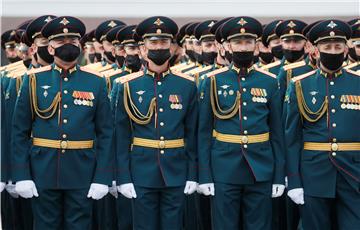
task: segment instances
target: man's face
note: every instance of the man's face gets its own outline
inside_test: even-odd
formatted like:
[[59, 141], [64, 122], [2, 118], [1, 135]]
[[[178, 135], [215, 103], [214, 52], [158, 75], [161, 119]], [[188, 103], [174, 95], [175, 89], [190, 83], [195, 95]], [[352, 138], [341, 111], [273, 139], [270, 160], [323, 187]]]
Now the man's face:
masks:
[[93, 43], [96, 54], [97, 53], [103, 54], [104, 50], [103, 45], [100, 43], [96, 41], [94, 42]]
[[194, 51], [198, 54], [201, 54], [202, 52], [202, 48], [201, 44], [198, 40], [194, 39], [193, 40], [193, 47]]
[[250, 51], [254, 52], [256, 48], [256, 44], [255, 39], [251, 38], [236, 38], [230, 40], [230, 48], [231, 52], [250, 52]]
[[113, 52], [114, 48], [114, 46], [109, 42], [105, 40], [102, 42], [102, 43], [104, 51], [107, 52]]
[[138, 46], [130, 45], [125, 45], [124, 48], [125, 52], [125, 56], [130, 55], [140, 55], [140, 50]]
[[298, 51], [302, 50], [304, 48], [306, 41], [305, 39], [283, 39], [282, 41], [282, 45], [283, 49], [287, 50]]
[[37, 52], [38, 47], [48, 46], [49, 44], [49, 43], [48, 39], [47, 39], [43, 37], [37, 37], [39, 38], [35, 38], [33, 43], [32, 47], [35, 53], [36, 52]]
[[281, 40], [278, 38], [273, 38], [275, 39], [271, 39], [269, 42], [269, 45], [268, 46], [270, 50], [274, 47], [281, 45]]
[[347, 53], [347, 49], [348, 49], [345, 43], [346, 42], [338, 41], [325, 41], [323, 42], [319, 42], [318, 46], [317, 44], [317, 49], [322, 53], [337, 54], [344, 53], [344, 57]]
[[31, 58], [31, 56], [29, 52], [29, 48], [26, 44], [22, 43], [20, 43], [17, 49], [18, 57], [22, 59], [23, 60], [27, 60]]
[[185, 44], [184, 42], [186, 50], [194, 50], [193, 47], [193, 43], [192, 39], [188, 38], [185, 39]]
[[164, 39], [159, 39], [153, 40], [149, 39], [145, 39], [145, 44], [144, 44], [146, 51], [151, 50], [168, 49], [170, 49], [171, 43], [171, 39], [167, 38], [162, 38]]
[[355, 51], [358, 58], [360, 57], [360, 43], [355, 45], [354, 44]]
[[270, 48], [265, 46], [262, 42], [259, 42], [257, 43], [258, 45], [259, 52], [266, 53], [270, 53], [271, 51], [271, 49]]
[[215, 41], [213, 40], [207, 40], [209, 41], [204, 40], [206, 41], [201, 41], [201, 46], [202, 52], [206, 52], [210, 53], [211, 52], [216, 52], [217, 54], [217, 48], [215, 44]]
[[115, 45], [115, 47], [114, 51], [113, 56], [125, 56], [125, 50], [123, 45]]
[[17, 50], [15, 46], [10, 46], [12, 47], [6, 47], [5, 49], [5, 53], [7, 58], [16, 58], [17, 56]]

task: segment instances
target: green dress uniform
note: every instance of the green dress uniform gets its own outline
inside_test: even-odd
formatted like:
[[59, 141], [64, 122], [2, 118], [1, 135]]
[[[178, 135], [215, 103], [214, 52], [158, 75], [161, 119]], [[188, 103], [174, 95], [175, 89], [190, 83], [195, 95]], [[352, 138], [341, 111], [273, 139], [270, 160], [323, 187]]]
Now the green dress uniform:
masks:
[[[182, 229], [182, 221], [185, 198], [184, 187], [187, 181], [197, 181], [196, 127], [197, 123], [197, 89], [192, 77], [169, 70], [157, 75], [146, 67], [143, 71], [127, 75], [117, 79], [119, 86], [119, 91], [117, 99], [115, 117], [115, 133], [117, 146], [118, 174], [118, 180], [119, 184], [133, 183], [138, 197], [133, 200], [133, 211], [134, 229], [147, 229], [151, 230], [164, 229]], [[140, 23], [136, 29], [136, 33], [144, 38], [156, 36], [173, 38], [177, 31], [177, 25], [170, 18], [158, 16], [149, 18]]]
[[[105, 80], [96, 73], [83, 67], [75, 66], [67, 71], [54, 65], [40, 68], [24, 78], [15, 106], [12, 139], [14, 149], [12, 157], [12, 173], [15, 181], [33, 180], [38, 189], [39, 197], [33, 198], [34, 225], [35, 229], [91, 229], [92, 200], [86, 197], [91, 183], [95, 183], [107, 185], [111, 185], [111, 173], [113, 169], [114, 157], [111, 153], [112, 129], [112, 120], [105, 116], [110, 113], [110, 104], [107, 96]], [[42, 30], [42, 35], [50, 40], [56, 38], [67, 36], [81, 37], [85, 32], [85, 25], [79, 20], [68, 15], [51, 20]], [[29, 146], [29, 141], [33, 143]]]
[[[304, 229], [331, 229], [333, 223], [331, 208], [334, 203], [336, 208], [337, 229], [356, 229], [360, 224], [360, 201], [359, 197], [360, 179], [360, 169], [357, 164], [360, 154], [360, 141], [357, 128], [353, 121], [359, 120], [359, 95], [360, 75], [354, 71], [341, 69], [335, 73], [327, 73], [320, 69], [298, 76], [292, 80], [285, 100], [287, 110], [286, 127], [287, 163], [289, 190], [303, 187], [305, 204], [301, 208], [301, 215]], [[310, 42], [315, 43], [329, 39], [348, 39], [351, 34], [351, 28], [345, 23], [338, 20], [326, 20], [316, 25], [309, 31]]]
[[[278, 88], [278, 83], [275, 75], [255, 67], [245, 68], [238, 68], [233, 64], [213, 72], [205, 81], [200, 93], [198, 138], [199, 166], [199, 184], [215, 183], [215, 195], [212, 199], [212, 208], [213, 228], [217, 230], [222, 229], [238, 229], [242, 227], [246, 229], [271, 229], [271, 190], [272, 184], [284, 184], [284, 162], [283, 135], [281, 119], [281, 100]], [[261, 36], [262, 28], [258, 21], [249, 17], [237, 17], [226, 22], [222, 28], [223, 36], [229, 39], [246, 35], [254, 38]]]

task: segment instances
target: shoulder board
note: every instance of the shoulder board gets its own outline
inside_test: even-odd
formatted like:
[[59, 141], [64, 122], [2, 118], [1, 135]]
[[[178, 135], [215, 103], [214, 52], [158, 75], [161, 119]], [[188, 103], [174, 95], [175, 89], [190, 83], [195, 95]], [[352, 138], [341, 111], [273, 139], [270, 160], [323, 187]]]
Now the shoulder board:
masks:
[[130, 74], [124, 76], [116, 79], [116, 82], [119, 83], [123, 84], [127, 82], [131, 81], [144, 75], [144, 72], [143, 71], [140, 71]]
[[44, 66], [39, 68], [34, 68], [26, 72], [27, 74], [27, 75], [43, 72], [48, 71], [52, 69], [52, 66], [50, 65], [46, 65], [48, 66]]
[[304, 61], [301, 61], [293, 63], [286, 65], [283, 67], [285, 71], [299, 67], [307, 65], [305, 64], [307, 63], [303, 60]]
[[101, 73], [109, 70], [113, 69], [113, 66], [111, 65], [105, 65], [107, 66], [101, 67], [100, 69], [96, 70]]
[[185, 62], [184, 63], [180, 63], [175, 65], [169, 68], [172, 70], [175, 70], [176, 69], [184, 66], [188, 64]]
[[115, 75], [119, 74], [123, 72], [123, 69], [119, 68], [119, 69], [107, 72], [108, 73], [104, 73], [105, 76], [107, 77], [111, 77]]
[[84, 66], [84, 67], [92, 69], [96, 69], [100, 67], [102, 67], [102, 63], [101, 62], [97, 62], [95, 63], [91, 63], [89, 64]]
[[207, 66], [201, 69], [198, 73], [200, 73], [206, 71], [207, 71], [213, 68], [213, 65], [208, 65], [210, 66]]
[[276, 79], [278, 77], [276, 75], [271, 73], [267, 71], [262, 68], [259, 68], [255, 66], [254, 67], [255, 70], [264, 74], [268, 76]]
[[85, 72], [93, 74], [99, 77], [102, 77], [102, 75], [98, 72], [92, 69], [82, 66], [81, 68], [80, 66], [80, 70]]
[[350, 69], [359, 65], [360, 63], [360, 62], [356, 62], [352, 63], [348, 65], [345, 67], [343, 68], [346, 69]]
[[200, 70], [204, 67], [200, 66], [201, 67], [197, 67], [193, 69], [189, 70], [183, 73], [190, 75], [190, 74], [194, 74], [200, 71], [202, 71]]
[[345, 71], [354, 75], [359, 76], [360, 76], [360, 72], [359, 71], [355, 71], [350, 69], [345, 69]]
[[228, 69], [229, 71], [229, 67], [227, 66], [219, 69], [217, 69], [206, 74], [208, 76], [206, 77], [211, 77], [223, 72], [227, 71]]
[[180, 72], [174, 71], [172, 71], [173, 74], [180, 77], [194, 82], [196, 80], [194, 78], [186, 74]]
[[269, 64], [265, 65], [259, 68], [264, 69], [269, 69], [273, 67], [277, 66], [281, 64], [281, 60], [280, 60], [273, 62]]
[[184, 66], [179, 67], [181, 68], [176, 68], [175, 71], [181, 71], [185, 69], [194, 67], [195, 65], [195, 63], [190, 63], [192, 64], [188, 64]]
[[316, 74], [317, 69], [313, 70], [304, 74], [300, 75], [296, 77], [293, 77], [291, 80], [294, 82], [301, 80], [310, 76], [314, 74], [315, 72]]

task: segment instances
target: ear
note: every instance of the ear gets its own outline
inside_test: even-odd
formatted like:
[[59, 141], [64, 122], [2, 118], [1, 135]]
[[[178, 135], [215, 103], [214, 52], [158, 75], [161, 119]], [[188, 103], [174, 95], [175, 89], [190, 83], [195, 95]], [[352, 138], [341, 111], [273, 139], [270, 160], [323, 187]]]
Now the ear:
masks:
[[345, 46], [344, 55], [345, 58], [346, 56], [347, 55], [349, 50], [348, 46]]
[[318, 48], [319, 47], [315, 47], [314, 45], [314, 55], [313, 56], [318, 60], [320, 57], [320, 52]]
[[116, 56], [115, 53], [115, 49], [114, 46], [111, 50], [112, 56], [115, 57]]
[[55, 54], [55, 50], [51, 45], [51, 43], [49, 43], [48, 47], [48, 51], [50, 55], [54, 56]]

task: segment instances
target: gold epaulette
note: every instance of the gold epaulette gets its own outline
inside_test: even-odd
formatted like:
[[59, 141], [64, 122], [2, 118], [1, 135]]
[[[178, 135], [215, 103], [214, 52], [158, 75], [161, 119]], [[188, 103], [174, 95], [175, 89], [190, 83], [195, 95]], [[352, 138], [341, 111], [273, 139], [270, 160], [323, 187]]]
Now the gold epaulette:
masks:
[[191, 68], [195, 66], [195, 63], [192, 63], [188, 64], [179, 68], [177, 68], [173, 71], [178, 71], [176, 72], [182, 71], [188, 68]]
[[26, 72], [28, 75], [38, 73], [47, 71], [51, 70], [52, 66], [51, 68], [51, 65], [46, 65], [48, 66], [39, 67], [41, 68], [34, 68]]
[[144, 72], [142, 71], [137, 71], [139, 72], [132, 73], [116, 79], [116, 83], [120, 83], [123, 84], [127, 82], [131, 81], [144, 75]]
[[229, 71], [229, 67], [226, 66], [226, 67], [221, 68], [210, 72], [206, 74], [208, 76], [206, 77], [211, 77], [223, 72], [227, 71], [228, 69]]
[[360, 63], [360, 62], [356, 62], [352, 63], [348, 65], [345, 67], [344, 68], [344, 69], [348, 70], [346, 69], [350, 69], [359, 65]]
[[293, 77], [291, 80], [294, 82], [301, 80], [310, 76], [314, 74], [314, 72], [315, 74], [317, 70], [315, 70], [317, 69], [313, 70], [304, 74], [300, 75], [296, 77]]
[[360, 76], [360, 71], [356, 71], [349, 69], [345, 69], [345, 71], [354, 75], [359, 76]]
[[297, 62], [286, 65], [283, 67], [285, 71], [290, 70], [288, 69], [293, 69], [299, 67], [307, 65], [305, 64], [307, 63], [303, 60], [298, 62]]
[[207, 65], [209, 66], [201, 67], [201, 69], [199, 69], [193, 73], [191, 74], [200, 74], [202, 72], [207, 71], [213, 68], [213, 66], [211, 65]]
[[83, 66], [90, 69], [94, 69], [94, 70], [102, 67], [102, 63], [101, 62], [97, 62], [95, 63], [91, 63], [87, 65]]
[[175, 69], [180, 68], [189, 64], [185, 62], [184, 63], [180, 63], [175, 65], [169, 68], [172, 70], [177, 70]]
[[100, 73], [102, 73], [109, 70], [113, 69], [113, 66], [110, 64], [108, 64], [96, 70], [97, 71]]
[[176, 71], [172, 71], [173, 74], [182, 78], [186, 79], [190, 81], [194, 81], [193, 82], [195, 81], [194, 77], [192, 77], [188, 75], [181, 72]]
[[281, 60], [279, 60], [268, 64], [261, 67], [259, 68], [264, 69], [269, 69], [273, 67], [277, 66], [281, 64]]
[[112, 71], [106, 72], [108, 73], [104, 73], [105, 77], [111, 77], [115, 75], [119, 74], [123, 72], [123, 69], [120, 68]]
[[254, 68], [255, 70], [264, 74], [267, 76], [271, 77], [276, 79], [278, 77], [276, 75], [269, 72], [261, 68], [254, 66]]
[[3, 70], [17, 66], [23, 64], [23, 61], [21, 60], [14, 63], [11, 63], [7, 65], [3, 66], [0, 67], [0, 71]]
[[88, 68], [84, 66], [83, 66], [79, 68], [81, 69], [80, 70], [85, 72], [93, 74], [99, 77], [103, 77], [100, 73], [92, 69]]

